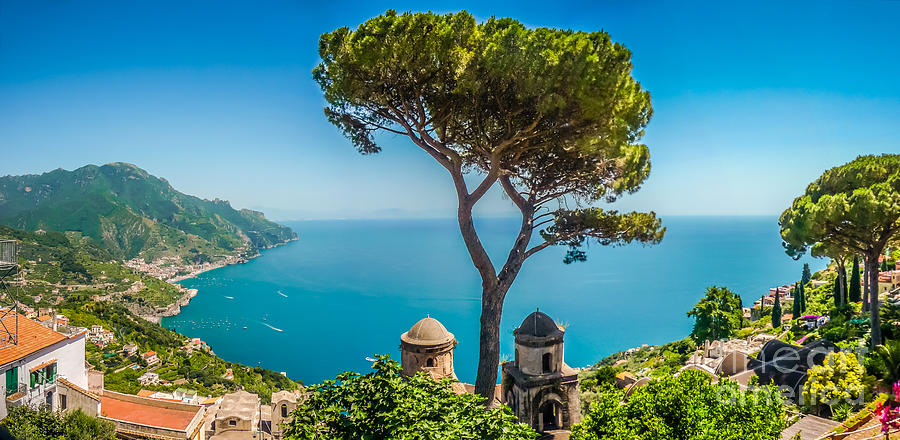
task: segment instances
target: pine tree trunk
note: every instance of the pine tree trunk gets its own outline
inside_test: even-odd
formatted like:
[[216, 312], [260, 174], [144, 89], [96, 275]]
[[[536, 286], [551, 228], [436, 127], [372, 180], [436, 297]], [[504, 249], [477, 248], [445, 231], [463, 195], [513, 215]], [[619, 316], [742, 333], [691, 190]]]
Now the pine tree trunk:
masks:
[[868, 256], [864, 256], [864, 265], [863, 284], [863, 288], [862, 311], [869, 311], [869, 288], [870, 280], [869, 276], [870, 270], [870, 262]]
[[[462, 236], [473, 263], [482, 278], [482, 311], [480, 321], [480, 336], [479, 359], [475, 387], [475, 392], [485, 399], [485, 405], [489, 405], [493, 402], [498, 372], [500, 349], [500, 326], [503, 304], [506, 293], [514, 281], [526, 258], [526, 250], [531, 238], [533, 229], [534, 210], [532, 205], [523, 203], [520, 207], [522, 214], [522, 225], [505, 263], [499, 273], [496, 273], [492, 262], [479, 239], [474, 224], [472, 213], [472, 203], [465, 195], [464, 190], [459, 190], [458, 222]], [[457, 175], [454, 180], [461, 183], [461, 175]]]
[[849, 302], [849, 295], [848, 280], [848, 276], [845, 268], [842, 285], [843, 291], [843, 304], [848, 306]]
[[869, 307], [870, 315], [871, 337], [871, 345], [873, 349], [882, 343], [880, 323], [878, 285], [878, 253], [867, 255], [866, 260], [867, 271]]
[[504, 296], [501, 292], [496, 290], [483, 292], [480, 331], [480, 343], [479, 360], [475, 388], [475, 392], [486, 399], [485, 405], [490, 405], [494, 398], [494, 394], [497, 381], [500, 351], [500, 324], [502, 313], [502, 300], [497, 301]]

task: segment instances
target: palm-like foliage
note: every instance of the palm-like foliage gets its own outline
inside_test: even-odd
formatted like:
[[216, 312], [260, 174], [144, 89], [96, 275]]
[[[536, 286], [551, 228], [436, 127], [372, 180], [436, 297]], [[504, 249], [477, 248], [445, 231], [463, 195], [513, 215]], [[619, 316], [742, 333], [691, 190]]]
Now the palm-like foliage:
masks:
[[876, 353], [884, 368], [881, 379], [887, 385], [893, 384], [900, 380], [900, 340], [892, 340], [876, 347]]

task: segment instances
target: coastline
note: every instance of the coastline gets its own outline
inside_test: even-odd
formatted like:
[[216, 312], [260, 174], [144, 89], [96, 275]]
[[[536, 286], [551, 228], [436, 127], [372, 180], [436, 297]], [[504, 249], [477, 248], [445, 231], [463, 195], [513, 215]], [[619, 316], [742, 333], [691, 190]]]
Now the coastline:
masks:
[[[157, 324], [161, 324], [161, 318], [175, 316], [181, 312], [181, 308], [188, 305], [193, 298], [199, 293], [198, 289], [190, 289], [176, 283], [184, 280], [194, 278], [201, 274], [228, 266], [240, 264], [245, 264], [251, 260], [262, 256], [262, 252], [258, 252], [250, 256], [243, 255], [229, 256], [218, 262], [205, 264], [199, 268], [192, 270], [188, 274], [174, 276], [163, 280], [183, 292], [182, 296], [174, 303], [164, 308], [159, 308], [153, 313], [136, 313], [147, 321]], [[294, 241], [298, 241], [299, 237], [296, 235], [292, 238], [261, 249], [262, 250], [267, 250], [282, 246]]]
[[[205, 295], [175, 317], [167, 317], [164, 326], [207, 341], [223, 359], [284, 370], [308, 383], [319, 383], [347, 370], [359, 371], [367, 367], [361, 357], [375, 353], [396, 354], [396, 334], [430, 313], [460, 340], [460, 349], [453, 357], [461, 380], [472, 382], [477, 361], [478, 317], [477, 298], [467, 292], [477, 287], [467, 263], [452, 252], [464, 253], [440, 231], [457, 227], [450, 220], [378, 221], [305, 222], [299, 225], [306, 232], [303, 245], [281, 248], [246, 267], [228, 269], [183, 282], [185, 286], [200, 289]], [[734, 232], [732, 219], [683, 219], [670, 225], [677, 242], [649, 250], [635, 246], [611, 252], [597, 252], [581, 266], [564, 266], [553, 253], [537, 255], [545, 269], [523, 273], [518, 295], [510, 295], [502, 319], [513, 321], [539, 307], [571, 325], [567, 332], [566, 353], [571, 366], [590, 366], [614, 353], [647, 344], [657, 346], [684, 339], [691, 331], [691, 321], [685, 314], [701, 297], [709, 282], [705, 272], [713, 270], [744, 296], [757, 298], [779, 282], [799, 277], [803, 261], [765, 257], [783, 252], [779, 241], [766, 246], [763, 240], [744, 240], [773, 229], [774, 222], [764, 219], [749, 221], [754, 226]], [[667, 293], [654, 293], [647, 309], [655, 322], [652, 330], [633, 325], [633, 319], [610, 312], [597, 319], [598, 310], [616, 310], [633, 302], [627, 295], [586, 295], [585, 292], [627, 291], [634, 278], [644, 275], [645, 287]], [[318, 337], [303, 337], [335, 323], [335, 318], [361, 335], [335, 347], [323, 347]], [[707, 262], [705, 252], [687, 252], [698, 243], [732, 246], [738, 254], [727, 261], [714, 261], [698, 270], [695, 261]], [[489, 244], [508, 238], [505, 232], [519, 227], [508, 219], [486, 220], [491, 233], [482, 238]], [[568, 276], [574, 270], [585, 273], [586, 281], [578, 281], [579, 288], [546, 294], [558, 289], [557, 275]], [[296, 362], [278, 351], [288, 343], [295, 352], [316, 352], [323, 362]], [[644, 266], [670, 265], [661, 273], [679, 276], [648, 276]], [[316, 310], [312, 319], [297, 319], [297, 310]], [[374, 316], [398, 316], [373, 325], [364, 324]], [[509, 338], [502, 340], [504, 353], [512, 354], [513, 344]], [[826, 265], [822, 260], [809, 260], [814, 271]], [[409, 254], [428, 256], [420, 261], [410, 261]], [[386, 240], [395, 240], [389, 250], [381, 246]], [[290, 297], [289, 301], [277, 294], [278, 288]], [[589, 335], [603, 332], [606, 336], [596, 339]]]

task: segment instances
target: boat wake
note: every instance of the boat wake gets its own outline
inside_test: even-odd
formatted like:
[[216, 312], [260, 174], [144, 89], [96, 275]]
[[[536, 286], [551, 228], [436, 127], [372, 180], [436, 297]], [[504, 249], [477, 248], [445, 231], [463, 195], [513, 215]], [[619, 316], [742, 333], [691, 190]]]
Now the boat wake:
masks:
[[277, 293], [282, 296], [286, 298], [288, 298], [288, 296], [281, 291], [279, 290], [278, 289]]
[[264, 325], [270, 328], [271, 329], [279, 332], [283, 332], [283, 330], [270, 325], [264, 322], [260, 322]]

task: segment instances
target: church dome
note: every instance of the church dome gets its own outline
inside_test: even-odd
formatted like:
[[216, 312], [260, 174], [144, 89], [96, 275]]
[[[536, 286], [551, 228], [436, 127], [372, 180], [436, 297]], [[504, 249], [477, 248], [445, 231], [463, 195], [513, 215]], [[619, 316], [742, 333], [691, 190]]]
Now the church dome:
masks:
[[563, 332], [551, 318], [543, 312], [535, 311], [526, 317], [515, 333], [517, 339], [522, 338], [557, 338], [562, 336]]
[[409, 331], [401, 335], [401, 341], [411, 344], [418, 345], [439, 345], [448, 343], [454, 340], [454, 335], [448, 331], [438, 320], [430, 317], [426, 317], [419, 321], [411, 327]]

